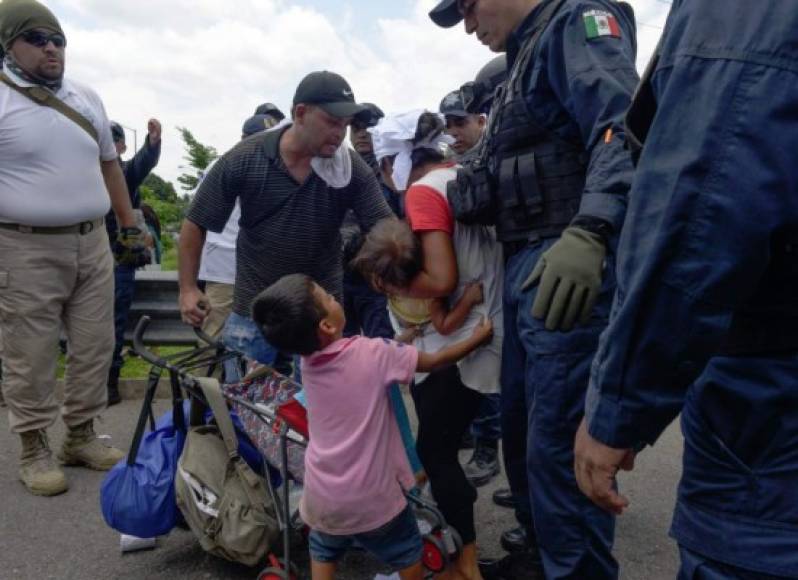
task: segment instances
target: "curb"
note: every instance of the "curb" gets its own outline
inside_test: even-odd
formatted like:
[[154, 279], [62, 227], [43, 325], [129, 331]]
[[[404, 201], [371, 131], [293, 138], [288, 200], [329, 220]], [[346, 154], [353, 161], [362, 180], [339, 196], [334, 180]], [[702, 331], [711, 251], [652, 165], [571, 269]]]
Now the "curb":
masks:
[[[139, 400], [143, 399], [147, 387], [148, 379], [120, 379], [119, 384], [119, 388], [120, 394], [123, 400]], [[159, 382], [155, 397], [157, 399], [167, 399], [171, 398], [171, 393], [169, 380], [162, 378]], [[63, 399], [63, 390], [64, 384], [63, 380], [56, 381], [56, 396], [61, 402]]]

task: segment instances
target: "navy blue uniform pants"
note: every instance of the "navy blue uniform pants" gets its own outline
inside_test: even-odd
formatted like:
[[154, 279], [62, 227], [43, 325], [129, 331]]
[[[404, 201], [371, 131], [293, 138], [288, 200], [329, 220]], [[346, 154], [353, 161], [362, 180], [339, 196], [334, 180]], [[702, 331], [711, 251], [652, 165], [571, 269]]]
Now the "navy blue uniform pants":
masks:
[[124, 343], [124, 335], [127, 324], [128, 315], [135, 295], [135, 267], [128, 265], [121, 265], [117, 264], [114, 268], [114, 311], [115, 345], [110, 373], [117, 377], [124, 363], [121, 353]]
[[798, 577], [798, 420], [798, 354], [790, 353], [713, 357], [700, 377], [689, 389], [681, 415], [681, 425], [685, 442], [683, 468], [671, 530], [671, 534], [681, 546], [711, 561], [723, 562], [728, 569], [749, 570], [748, 575], [727, 576], [731, 578]]
[[764, 574], [760, 572], [754, 572], [719, 562], [705, 557], [680, 545], [679, 549], [681, 564], [677, 580], [788, 580], [787, 576], [775, 576]]
[[497, 393], [483, 394], [479, 408], [475, 419], [471, 426], [471, 433], [475, 439], [486, 441], [498, 441], [501, 437], [501, 396]]
[[531, 317], [530, 310], [535, 297], [536, 287], [521, 293], [520, 288], [542, 253], [557, 240], [548, 239], [532, 243], [508, 258], [505, 269], [501, 417], [505, 468], [517, 507], [516, 515], [521, 524], [534, 527], [547, 579], [586, 579], [597, 580], [617, 578], [618, 566], [611, 552], [614, 536], [614, 517], [596, 506], [578, 490], [573, 469], [574, 460], [573, 449], [575, 435], [583, 415], [590, 365], [597, 347], [599, 335], [606, 325], [614, 284], [612, 264], [606, 268], [604, 289], [587, 325], [579, 325], [568, 332], [552, 332], [545, 329], [544, 322]]

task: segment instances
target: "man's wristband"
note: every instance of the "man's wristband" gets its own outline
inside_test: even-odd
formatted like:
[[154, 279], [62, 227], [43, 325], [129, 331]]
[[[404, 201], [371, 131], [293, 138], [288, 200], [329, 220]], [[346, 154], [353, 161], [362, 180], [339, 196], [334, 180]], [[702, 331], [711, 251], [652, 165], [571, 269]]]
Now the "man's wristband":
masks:
[[121, 227], [119, 232], [125, 235], [138, 235], [142, 233], [142, 230], [137, 226], [129, 226], [125, 227]]

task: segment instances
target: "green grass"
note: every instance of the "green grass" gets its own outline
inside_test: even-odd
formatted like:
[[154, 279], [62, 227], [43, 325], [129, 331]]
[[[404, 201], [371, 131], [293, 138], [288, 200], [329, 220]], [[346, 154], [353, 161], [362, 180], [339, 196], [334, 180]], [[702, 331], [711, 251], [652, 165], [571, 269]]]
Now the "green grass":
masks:
[[[124, 359], [125, 361], [121, 372], [120, 377], [124, 379], [146, 379], [148, 375], [151, 365], [142, 359], [128, 354]], [[166, 356], [183, 351], [190, 350], [190, 347], [161, 346], [159, 347], [151, 347], [153, 351], [158, 353], [162, 356]], [[65, 363], [65, 355], [59, 354], [57, 375], [59, 379], [63, 378]]]
[[162, 253], [161, 266], [162, 271], [173, 271], [177, 270], [177, 246], [173, 246]]

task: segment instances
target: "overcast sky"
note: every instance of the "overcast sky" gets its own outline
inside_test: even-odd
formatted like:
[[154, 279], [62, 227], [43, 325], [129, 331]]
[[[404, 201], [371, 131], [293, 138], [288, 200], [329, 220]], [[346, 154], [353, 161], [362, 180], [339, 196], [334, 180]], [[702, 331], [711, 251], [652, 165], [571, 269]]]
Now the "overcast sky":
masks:
[[[157, 117], [164, 125], [162, 158], [156, 172], [172, 182], [182, 172], [182, 143], [175, 127], [188, 127], [199, 140], [224, 152], [238, 140], [242, 123], [262, 101], [275, 102], [287, 115], [297, 82], [309, 71], [325, 69], [341, 73], [351, 84], [357, 100], [375, 102], [389, 113], [418, 108], [436, 109], [443, 95], [471, 78], [493, 55], [473, 37], [465, 36], [462, 26], [446, 31], [433, 25], [427, 15], [435, 0], [44, 0], [60, 19], [68, 38], [67, 76], [87, 83], [100, 93], [111, 118], [137, 130], [140, 145], [145, 134], [147, 118]], [[638, 69], [643, 70], [667, 17], [670, 0], [631, 0], [638, 19]], [[128, 131], [129, 155], [133, 148], [133, 135]]]

